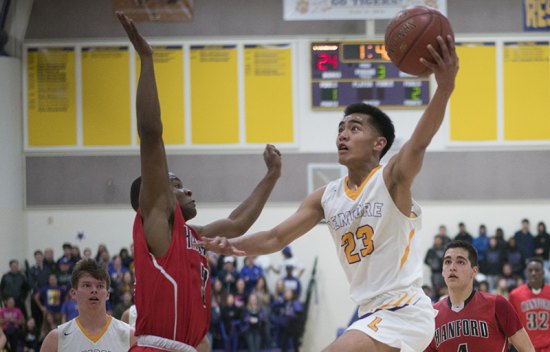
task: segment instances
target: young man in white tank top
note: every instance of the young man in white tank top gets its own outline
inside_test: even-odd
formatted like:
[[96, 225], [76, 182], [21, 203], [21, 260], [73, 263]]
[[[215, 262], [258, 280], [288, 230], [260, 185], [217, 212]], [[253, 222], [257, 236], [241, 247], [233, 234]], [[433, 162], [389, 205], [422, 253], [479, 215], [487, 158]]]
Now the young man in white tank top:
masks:
[[72, 286], [71, 291], [76, 298], [79, 311], [79, 316], [61, 325], [46, 336], [41, 348], [41, 352], [84, 351], [126, 351], [135, 343], [134, 330], [127, 324], [108, 315], [106, 311], [106, 302], [109, 297], [110, 278], [104, 269], [99, 266], [93, 259], [83, 259], [77, 263], [73, 272], [71, 282]]
[[348, 106], [339, 124], [336, 142], [339, 162], [347, 167], [348, 175], [321, 188], [308, 195], [294, 214], [272, 229], [228, 240], [223, 238], [205, 239], [205, 247], [231, 254], [241, 249], [248, 255], [260, 255], [276, 252], [310, 230], [323, 219], [327, 221], [338, 252], [339, 259], [349, 281], [351, 297], [359, 307], [359, 319], [324, 350], [337, 352], [384, 351], [421, 351], [429, 344], [434, 332], [434, 312], [430, 300], [422, 291], [422, 259], [418, 254], [415, 236], [421, 226], [421, 210], [412, 198], [411, 186], [421, 167], [426, 150], [443, 121], [447, 104], [454, 89], [458, 63], [453, 37], [438, 38], [441, 49], [439, 54], [430, 44], [428, 49], [432, 57], [420, 61], [434, 73], [438, 87], [411, 137], [384, 166], [379, 162], [389, 149], [395, 137], [394, 127], [389, 117], [378, 108], [361, 103]]

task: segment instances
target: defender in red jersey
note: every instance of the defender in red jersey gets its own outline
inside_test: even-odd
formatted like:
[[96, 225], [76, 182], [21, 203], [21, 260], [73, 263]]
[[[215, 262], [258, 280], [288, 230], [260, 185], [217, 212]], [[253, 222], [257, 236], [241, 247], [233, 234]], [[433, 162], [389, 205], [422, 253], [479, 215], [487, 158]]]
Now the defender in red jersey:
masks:
[[425, 351], [466, 352], [507, 351], [509, 339], [518, 352], [535, 352], [534, 348], [519, 318], [511, 305], [504, 297], [475, 291], [473, 287], [474, 278], [478, 270], [477, 252], [470, 243], [463, 241], [451, 241], [445, 248], [443, 259], [443, 276], [449, 291], [449, 296], [436, 303], [434, 307], [437, 311], [434, 339]]
[[530, 258], [527, 263], [527, 283], [520, 286], [512, 291], [509, 296], [509, 300], [517, 312], [535, 348], [536, 352], [550, 352], [550, 285], [544, 283], [544, 262], [539, 258]]
[[[141, 68], [136, 103], [137, 124], [140, 141], [141, 176], [133, 182], [131, 190], [132, 207], [137, 211], [133, 234], [135, 250], [135, 270], [136, 274], [135, 301], [137, 311], [136, 334], [138, 341], [133, 351], [161, 350], [178, 351], [209, 351], [209, 345], [205, 336], [210, 322], [210, 293], [209, 274], [204, 248], [196, 243], [204, 237], [226, 236], [233, 237], [244, 234], [258, 217], [280, 175], [281, 169], [280, 152], [273, 145], [267, 145], [264, 152], [264, 158], [268, 171], [247, 199], [236, 208], [228, 217], [205, 226], [189, 225], [185, 222], [195, 217], [197, 212], [191, 191], [183, 187], [182, 181], [169, 172], [162, 137], [162, 125], [153, 64], [153, 49], [141, 35], [132, 20], [121, 13], [116, 13], [141, 61]], [[245, 254], [229, 246], [229, 253], [239, 255]]]

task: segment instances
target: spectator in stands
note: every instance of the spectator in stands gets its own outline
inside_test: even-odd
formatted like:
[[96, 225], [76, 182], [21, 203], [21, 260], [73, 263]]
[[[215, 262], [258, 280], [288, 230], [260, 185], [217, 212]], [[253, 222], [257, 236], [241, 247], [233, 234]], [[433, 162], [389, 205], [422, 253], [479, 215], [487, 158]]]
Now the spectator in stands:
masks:
[[541, 258], [545, 263], [545, 268], [550, 271], [550, 235], [547, 231], [545, 223], [541, 221], [537, 226], [537, 234], [535, 237], [535, 255]]
[[481, 292], [489, 293], [489, 285], [488, 281], [482, 281], [478, 283], [478, 288], [477, 290]]
[[25, 318], [21, 310], [15, 305], [15, 301], [14, 297], [9, 296], [4, 300], [5, 308], [0, 308], [0, 321], [2, 324], [2, 328], [5, 335], [9, 343], [11, 351], [18, 351], [18, 347], [22, 336]]
[[530, 231], [530, 224], [529, 220], [525, 218], [521, 223], [521, 229], [517, 231], [514, 235], [518, 249], [523, 254], [523, 258], [530, 258], [534, 256], [535, 244], [534, 238]]
[[245, 286], [245, 291], [247, 295], [253, 290], [257, 282], [260, 277], [264, 276], [263, 269], [259, 266], [255, 264], [255, 256], [247, 256], [244, 260], [244, 265], [240, 272], [240, 278], [244, 280]]
[[61, 308], [66, 296], [66, 289], [58, 284], [58, 280], [56, 274], [50, 274], [49, 278], [48, 285], [40, 289], [33, 297], [35, 302], [40, 309], [43, 313], [43, 317], [48, 312], [52, 313], [54, 317], [55, 324], [61, 324], [62, 320]]
[[115, 255], [111, 261], [108, 266], [108, 273], [111, 279], [111, 292], [115, 293], [110, 299], [113, 304], [117, 304], [120, 300], [120, 296], [118, 294], [119, 287], [122, 283], [123, 277], [126, 272], [129, 272], [129, 269], [124, 267], [122, 264], [122, 260], [119, 255]]
[[297, 298], [297, 297], [291, 289], [287, 288], [284, 293], [285, 302], [280, 311], [279, 319], [280, 329], [280, 346], [283, 352], [287, 351], [291, 348], [296, 352], [298, 352], [300, 344], [299, 339], [301, 335], [303, 327], [303, 306]]
[[13, 258], [9, 263], [10, 270], [1, 277], [0, 284], [0, 294], [2, 299], [5, 300], [9, 297], [13, 298], [15, 302], [15, 306], [19, 308], [26, 319], [27, 315], [25, 304], [26, 299], [30, 291], [30, 287], [26, 278], [19, 270], [19, 261]]
[[502, 267], [505, 262], [506, 258], [506, 254], [505, 250], [499, 247], [497, 238], [494, 236], [489, 239], [489, 246], [485, 254], [485, 261], [481, 263], [480, 270], [486, 276], [489, 286], [489, 291], [492, 292], [495, 288], [499, 277], [502, 273]]
[[442, 267], [444, 250], [444, 246], [443, 239], [442, 235], [438, 234], [434, 238], [432, 247], [428, 250], [425, 257], [424, 262], [431, 270], [431, 282], [433, 291], [437, 293], [441, 287], [445, 285], [442, 274]]
[[243, 310], [235, 305], [235, 300], [233, 294], [229, 293], [226, 297], [225, 305], [221, 309], [221, 320], [223, 328], [223, 332], [222, 333], [224, 341], [226, 351], [237, 351], [239, 341], [240, 333], [240, 325], [243, 314]]
[[[64, 323], [73, 319], [77, 317], [79, 313], [77, 304], [75, 296], [73, 292], [69, 291], [69, 292], [66, 296], [66, 298], [62, 305], [61, 310], [61, 322]], [[90, 259], [92, 258], [87, 258]]]
[[122, 301], [123, 299], [124, 294], [129, 293], [133, 298], [134, 288], [134, 277], [132, 273], [133, 272], [127, 271], [123, 274], [120, 284], [115, 288], [114, 295], [117, 297], [113, 301], [118, 303]]
[[[79, 260], [83, 259], [82, 258], [80, 251], [80, 248], [76, 245], [72, 245], [71, 250], [71, 257], [74, 264], [76, 264]], [[71, 271], [72, 273], [72, 270]]]
[[40, 337], [39, 339], [41, 344], [50, 331], [56, 329], [58, 324], [57, 324], [53, 315], [51, 312], [46, 312], [41, 329], [40, 330]]
[[56, 272], [56, 263], [54, 255], [54, 252], [52, 248], [46, 248], [44, 251], [44, 258], [43, 262], [45, 266], [48, 266], [51, 270], [52, 272]]
[[122, 266], [127, 269], [130, 269], [132, 265], [134, 259], [133, 258], [130, 254], [128, 249], [125, 247], [119, 251], [119, 257], [121, 258]]
[[236, 293], [236, 282], [239, 278], [239, 274], [235, 268], [235, 258], [232, 256], [225, 256], [223, 259], [223, 268], [219, 271], [218, 277], [222, 283], [226, 292], [231, 293]]
[[509, 296], [508, 284], [506, 279], [501, 277], [497, 280], [497, 282], [494, 291], [495, 294], [505, 297], [507, 300]]
[[[511, 237], [508, 242], [508, 248], [506, 252], [506, 262], [510, 265], [512, 273], [524, 279], [525, 261], [526, 257], [524, 255], [520, 250], [515, 237]], [[504, 272], [504, 266], [503, 269]]]
[[263, 342], [267, 336], [266, 328], [268, 323], [268, 315], [265, 309], [258, 303], [258, 298], [255, 294], [251, 294], [248, 299], [243, 318], [243, 325], [241, 331], [246, 341], [249, 352], [259, 352], [263, 345]]
[[270, 293], [266, 282], [265, 277], [260, 277], [257, 282], [256, 286], [252, 292], [258, 297], [258, 299], [260, 306], [264, 307], [269, 312], [271, 305], [272, 298]]
[[499, 281], [502, 285], [502, 280], [504, 280], [504, 284], [506, 285], [506, 292], [510, 292], [511, 291], [520, 285], [523, 284], [523, 280], [521, 276], [513, 272], [512, 267], [509, 263], [505, 263], [503, 266], [502, 270], [502, 274], [499, 279]]
[[98, 246], [98, 250], [96, 255], [96, 259], [95, 259], [98, 264], [106, 270], [108, 270], [108, 266], [110, 262], [110, 256], [109, 252], [107, 248], [103, 243]]
[[72, 269], [74, 265], [71, 260], [64, 256], [59, 259], [57, 263], [57, 274], [58, 284], [62, 287], [67, 291], [71, 288], [71, 281]]
[[[72, 245], [69, 243], [65, 243], [62, 245], [63, 251], [63, 255], [57, 260], [56, 265], [57, 272], [59, 273], [66, 270], [62, 270], [60, 266], [63, 265], [68, 264], [69, 266], [68, 270], [69, 275], [72, 274], [72, 270], [76, 262], [73, 257], [72, 250]], [[70, 283], [70, 278], [69, 281]]]
[[113, 311], [113, 317], [120, 320], [122, 316], [123, 313], [133, 305], [133, 298], [131, 293], [129, 292], [125, 292], [122, 296], [121, 300], [114, 306]]
[[93, 255], [92, 254], [92, 250], [88, 247], [83, 250], [83, 258], [90, 259], [91, 259]]
[[105, 244], [99, 244], [96, 253], [95, 260], [98, 264], [99, 263], [102, 261], [102, 253], [105, 251], [109, 252]]
[[234, 298], [235, 304], [238, 308], [244, 308], [246, 304], [247, 300], [247, 296], [245, 283], [243, 279], [239, 278], [236, 283], [236, 290], [234, 294]]
[[460, 240], [465, 241], [471, 244], [473, 243], [473, 237], [466, 229], [465, 223], [461, 222], [458, 224], [459, 230], [459, 231], [455, 237], [454, 240]]
[[[39, 341], [39, 337], [40, 333], [35, 321], [32, 317], [27, 320], [25, 326], [23, 340], [23, 347], [22, 352], [38, 352], [40, 347]], [[0, 349], [1, 351], [1, 346]]]
[[[29, 281], [29, 285], [31, 289], [31, 297], [35, 297], [33, 296], [40, 291], [40, 289], [48, 285], [48, 282], [50, 274], [54, 274], [54, 272], [50, 266], [44, 264], [44, 256], [41, 250], [36, 250], [34, 253], [35, 263], [30, 269], [27, 275]], [[43, 314], [39, 307], [33, 299], [30, 300], [31, 316], [34, 318], [36, 326], [41, 326], [43, 318]]]
[[501, 229], [500, 227], [495, 230], [495, 236], [497, 240], [498, 247], [502, 250], [504, 251], [507, 250], [508, 244], [507, 240], [505, 238], [504, 232], [502, 228]]
[[438, 229], [438, 234], [437, 232], [436, 236], [438, 235], [442, 238], [444, 247], [449, 241], [450, 243], [451, 239], [448, 235], [447, 231], [447, 227], [444, 225], [440, 225]]
[[212, 301], [212, 302], [211, 306], [221, 308], [222, 305], [225, 304], [227, 291], [225, 291], [222, 283], [220, 279], [215, 277], [213, 285], [212, 283], [211, 297]]
[[295, 272], [294, 268], [292, 264], [287, 264], [286, 269], [286, 275], [283, 279], [285, 290], [288, 289], [292, 290], [296, 298], [300, 298], [301, 296], [302, 290], [302, 286], [300, 280], [297, 276], [294, 276], [294, 272]]
[[295, 271], [292, 276], [300, 278], [304, 274], [305, 269], [301, 263], [293, 256], [292, 251], [290, 246], [285, 246], [281, 252], [284, 258], [282, 262], [278, 268], [271, 266], [271, 270], [282, 277], [286, 276], [286, 269], [288, 265], [291, 265]]
[[478, 260], [481, 265], [485, 259], [485, 253], [489, 247], [489, 238], [487, 234], [487, 230], [485, 225], [481, 224], [479, 227], [479, 232], [477, 237], [473, 240], [473, 244], [478, 253]]

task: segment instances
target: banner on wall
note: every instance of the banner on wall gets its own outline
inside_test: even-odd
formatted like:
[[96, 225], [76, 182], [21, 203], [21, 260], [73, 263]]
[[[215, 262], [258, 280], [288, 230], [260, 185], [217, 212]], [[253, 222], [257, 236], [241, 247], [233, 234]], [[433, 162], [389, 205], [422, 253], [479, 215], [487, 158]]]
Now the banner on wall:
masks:
[[399, 11], [406, 7], [420, 5], [428, 6], [436, 9], [446, 15], [446, 0], [284, 0], [283, 6], [284, 20], [357, 20], [380, 19], [390, 19]]
[[122, 11], [132, 19], [135, 21], [148, 22], [174, 22], [191, 21], [193, 14], [193, 0], [113, 0], [113, 16], [116, 11]]
[[524, 27], [524, 31], [550, 31], [550, 2], [541, 0], [522, 0], [523, 9]]

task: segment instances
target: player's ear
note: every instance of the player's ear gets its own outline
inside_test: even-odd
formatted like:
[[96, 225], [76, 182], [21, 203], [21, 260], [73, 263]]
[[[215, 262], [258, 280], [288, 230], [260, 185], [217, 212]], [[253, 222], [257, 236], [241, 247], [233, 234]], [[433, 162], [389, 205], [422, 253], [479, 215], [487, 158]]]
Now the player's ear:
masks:
[[385, 137], [381, 136], [380, 136], [376, 138], [374, 148], [375, 151], [380, 152], [384, 149], [387, 144], [387, 140]]

